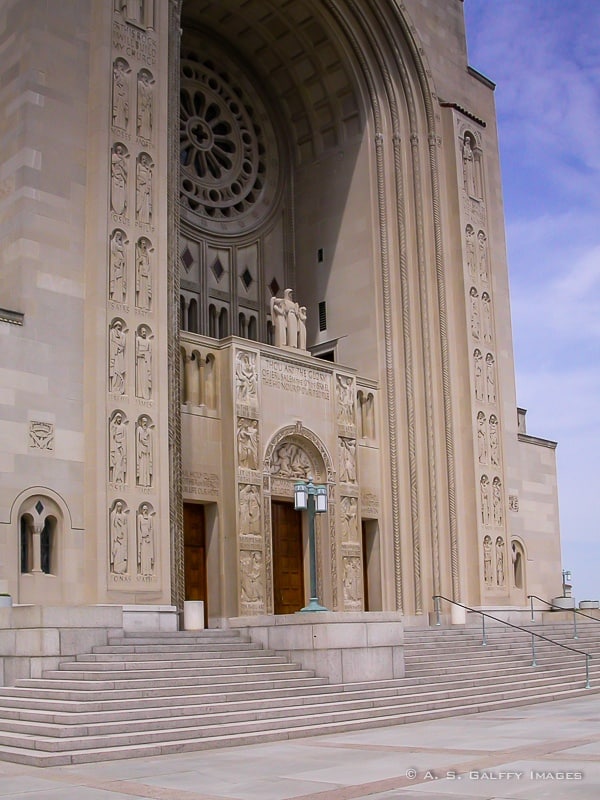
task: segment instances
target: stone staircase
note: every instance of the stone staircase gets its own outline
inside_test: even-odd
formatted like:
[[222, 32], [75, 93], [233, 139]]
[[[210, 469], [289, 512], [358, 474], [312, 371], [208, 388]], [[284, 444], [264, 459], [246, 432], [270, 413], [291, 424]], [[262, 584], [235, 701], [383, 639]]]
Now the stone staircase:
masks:
[[406, 678], [336, 685], [247, 640], [236, 631], [211, 630], [193, 633], [126, 635], [45, 673], [42, 679], [23, 679], [14, 687], [0, 688], [0, 759], [41, 766], [156, 755], [330, 733], [430, 719], [576, 696], [600, 689], [600, 624], [580, 624], [579, 640], [573, 641], [571, 625], [535, 626], [539, 633], [595, 655], [591, 663], [592, 689], [585, 689], [585, 657], [540, 640], [536, 641], [537, 667], [531, 667], [531, 636], [500, 625], [488, 630], [488, 645], [482, 648], [480, 631], [472, 628], [407, 630], [405, 644]]

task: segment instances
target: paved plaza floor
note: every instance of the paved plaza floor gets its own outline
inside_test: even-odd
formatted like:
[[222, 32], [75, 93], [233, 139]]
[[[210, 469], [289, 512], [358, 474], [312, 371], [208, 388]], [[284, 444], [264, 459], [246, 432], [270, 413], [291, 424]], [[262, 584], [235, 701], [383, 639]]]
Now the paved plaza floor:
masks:
[[489, 800], [597, 800], [600, 796], [600, 695], [592, 694], [578, 699], [349, 733], [192, 753], [64, 767], [34, 768], [0, 762], [0, 800], [220, 800], [446, 800], [475, 798]]

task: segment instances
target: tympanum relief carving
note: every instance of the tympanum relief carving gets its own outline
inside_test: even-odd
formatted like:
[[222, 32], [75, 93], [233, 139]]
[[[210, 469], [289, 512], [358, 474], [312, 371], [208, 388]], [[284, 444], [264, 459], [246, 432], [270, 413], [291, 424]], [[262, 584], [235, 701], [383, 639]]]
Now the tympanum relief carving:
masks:
[[312, 463], [309, 457], [303, 449], [297, 444], [293, 442], [283, 442], [276, 449], [273, 455], [271, 466], [271, 475], [281, 478], [306, 479], [312, 474]]

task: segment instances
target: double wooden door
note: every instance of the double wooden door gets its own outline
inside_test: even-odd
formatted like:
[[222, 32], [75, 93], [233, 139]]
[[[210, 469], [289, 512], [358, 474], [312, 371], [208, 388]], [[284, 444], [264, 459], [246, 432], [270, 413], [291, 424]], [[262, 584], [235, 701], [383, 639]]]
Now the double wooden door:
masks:
[[272, 501], [273, 564], [274, 608], [275, 614], [286, 614], [298, 612], [305, 604], [304, 589], [303, 558], [302, 525], [301, 512], [295, 511], [292, 504]]

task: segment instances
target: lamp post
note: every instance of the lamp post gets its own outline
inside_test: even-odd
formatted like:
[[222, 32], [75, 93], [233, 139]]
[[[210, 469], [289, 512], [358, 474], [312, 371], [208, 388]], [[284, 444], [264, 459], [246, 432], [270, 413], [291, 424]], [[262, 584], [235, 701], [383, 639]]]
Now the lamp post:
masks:
[[328, 611], [319, 603], [317, 587], [316, 556], [315, 529], [315, 513], [323, 513], [327, 511], [327, 487], [323, 485], [314, 485], [312, 480], [309, 476], [308, 482], [297, 482], [294, 487], [294, 508], [301, 511], [305, 510], [308, 512], [309, 530], [310, 587], [310, 601], [300, 612]]
[[566, 591], [568, 585], [570, 589], [570, 584], [572, 579], [572, 575], [571, 571], [562, 569], [562, 589], [563, 597], [566, 597]]

